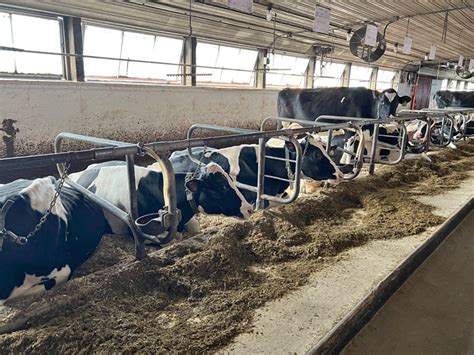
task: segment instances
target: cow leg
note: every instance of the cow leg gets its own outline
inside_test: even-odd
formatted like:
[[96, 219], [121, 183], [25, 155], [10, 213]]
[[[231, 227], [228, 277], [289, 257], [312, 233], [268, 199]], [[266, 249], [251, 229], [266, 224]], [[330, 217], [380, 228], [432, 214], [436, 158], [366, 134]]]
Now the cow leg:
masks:
[[199, 221], [195, 218], [193, 217], [187, 222], [185, 226], [185, 230], [189, 233], [193, 234], [197, 234], [198, 233], [200, 229], [200, 225]]
[[411, 153], [405, 154], [404, 160], [424, 160], [429, 162], [433, 162], [432, 161], [428, 155], [427, 156], [424, 152], [420, 154], [415, 154]]

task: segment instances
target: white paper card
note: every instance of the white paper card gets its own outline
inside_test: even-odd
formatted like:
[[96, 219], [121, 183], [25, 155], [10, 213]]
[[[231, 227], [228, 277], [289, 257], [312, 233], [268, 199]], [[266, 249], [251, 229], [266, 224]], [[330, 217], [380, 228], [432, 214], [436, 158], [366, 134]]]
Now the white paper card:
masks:
[[241, 11], [249, 13], [253, 13], [253, 0], [228, 0], [228, 7], [232, 9]]
[[316, 32], [322, 33], [326, 33], [326, 35], [329, 31], [331, 12], [331, 10], [327, 8], [320, 6], [316, 6], [314, 23], [313, 24], [313, 30]]
[[474, 71], [474, 59], [470, 59], [469, 64], [469, 71]]
[[371, 24], [367, 24], [366, 28], [365, 41], [364, 40], [365, 45], [372, 46], [376, 46], [377, 40], [378, 29], [377, 26]]
[[403, 52], [403, 53], [408, 55], [411, 54], [412, 40], [412, 38], [410, 37], [405, 37], [404, 41]]
[[459, 57], [458, 64], [458, 66], [463, 66], [464, 58], [461, 54]]
[[434, 60], [436, 55], [437, 46], [433, 44], [432, 43], [430, 50], [428, 58], [430, 60]]

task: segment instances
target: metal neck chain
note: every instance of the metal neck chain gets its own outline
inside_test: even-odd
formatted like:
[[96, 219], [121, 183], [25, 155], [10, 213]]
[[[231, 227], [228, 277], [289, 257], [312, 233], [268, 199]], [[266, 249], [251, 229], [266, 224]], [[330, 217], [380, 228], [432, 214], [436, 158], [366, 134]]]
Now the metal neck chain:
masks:
[[46, 221], [52, 210], [56, 204], [58, 198], [64, 185], [70, 165], [69, 161], [65, 166], [64, 171], [59, 180], [55, 188], [55, 193], [52, 199], [48, 208], [38, 222], [32, 231], [27, 234], [26, 237], [22, 236], [19, 236], [14, 233], [3, 228], [0, 232], [0, 236], [1, 242], [7, 237], [11, 240], [17, 244], [22, 245], [26, 245], [30, 239], [34, 237], [41, 228]]

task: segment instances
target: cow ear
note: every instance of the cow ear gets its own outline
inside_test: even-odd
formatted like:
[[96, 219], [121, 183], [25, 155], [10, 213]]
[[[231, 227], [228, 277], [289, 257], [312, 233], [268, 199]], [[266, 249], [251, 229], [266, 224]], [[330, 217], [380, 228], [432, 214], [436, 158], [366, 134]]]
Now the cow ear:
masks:
[[198, 179], [191, 179], [187, 181], [186, 182], [185, 184], [187, 189], [193, 193], [195, 193], [199, 191], [200, 190], [202, 181]]
[[409, 103], [411, 101], [411, 97], [407, 96], [402, 96], [401, 98], [400, 96], [399, 103], [399, 104], [403, 104], [402, 105], [406, 103]]
[[292, 152], [295, 152], [296, 150], [296, 149], [293, 143], [288, 141], [285, 141], [285, 145], [288, 150]]

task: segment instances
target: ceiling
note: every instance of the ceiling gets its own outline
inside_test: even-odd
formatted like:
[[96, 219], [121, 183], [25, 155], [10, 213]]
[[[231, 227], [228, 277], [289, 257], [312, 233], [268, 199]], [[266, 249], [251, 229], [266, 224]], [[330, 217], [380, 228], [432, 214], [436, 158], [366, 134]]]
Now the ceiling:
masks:
[[[313, 45], [335, 46], [331, 58], [338, 61], [362, 62], [350, 53], [347, 42], [347, 30], [354, 31], [369, 21], [374, 22], [379, 26], [379, 31], [383, 32], [384, 26], [393, 21], [386, 30], [387, 49], [385, 55], [373, 64], [382, 67], [401, 69], [416, 69], [432, 44], [437, 44], [436, 61], [456, 61], [460, 53], [466, 58], [474, 58], [473, 34], [474, 30], [474, 0], [383, 0], [373, 1], [351, 0], [301, 0], [297, 1], [285, 0], [254, 0], [253, 15], [233, 10], [227, 8], [227, 0], [191, 0], [192, 20], [192, 34], [202, 39], [222, 41], [256, 48], [271, 48], [274, 41], [274, 23], [266, 20], [267, 3], [271, 3], [277, 15], [275, 32], [278, 38], [274, 45], [274, 50], [305, 55], [312, 54]], [[190, 31], [189, 14], [190, 0], [159, 1], [155, 0], [105, 1], [91, 0], [87, 1], [65, 0], [0, 0], [0, 4], [14, 6], [63, 15], [78, 16], [88, 20], [119, 24], [141, 29], [184, 35], [188, 35]], [[331, 8], [331, 30], [329, 35], [312, 32], [315, 3]], [[410, 17], [408, 33], [413, 39], [411, 56], [400, 53], [407, 32], [408, 17]], [[449, 10], [446, 42], [441, 41], [446, 14]], [[399, 53], [394, 53], [394, 43], [399, 43]]]

